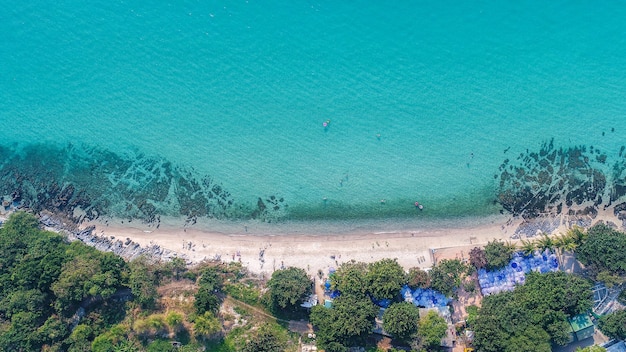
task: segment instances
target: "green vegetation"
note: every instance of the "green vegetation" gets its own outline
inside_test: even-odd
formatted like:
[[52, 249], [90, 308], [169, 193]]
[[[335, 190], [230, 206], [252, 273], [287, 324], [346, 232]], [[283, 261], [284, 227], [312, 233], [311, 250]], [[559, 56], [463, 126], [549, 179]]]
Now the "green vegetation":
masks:
[[626, 234], [603, 224], [599, 224], [590, 228], [587, 232], [587, 238], [576, 250], [577, 259], [597, 273], [607, 271], [611, 274], [614, 274], [622, 276], [626, 275]]
[[436, 266], [431, 269], [429, 273], [431, 285], [432, 288], [448, 296], [452, 296], [455, 291], [461, 284], [462, 280], [469, 270], [468, 266], [464, 264], [458, 259], [452, 260], [441, 260]]
[[275, 271], [267, 284], [269, 291], [269, 303], [271, 308], [275, 311], [287, 310], [292, 311], [297, 310], [301, 304], [312, 291], [312, 283], [304, 270], [299, 268], [290, 267], [285, 269]]
[[52, 349], [53, 350], [71, 350], [73, 342], [81, 343], [81, 335], [90, 336], [101, 332], [112, 322], [120, 318], [115, 314], [101, 312], [96, 309], [91, 313], [99, 316], [98, 322], [89, 325], [89, 331], [84, 328], [75, 334], [70, 330], [69, 321], [81, 304], [86, 306], [111, 297], [128, 285], [129, 267], [122, 259], [110, 253], [103, 253], [79, 243], [66, 244], [60, 235], [39, 230], [37, 219], [29, 214], [21, 212], [13, 215], [0, 230], [0, 279], [0, 350], [7, 351]]
[[347, 347], [360, 345], [364, 343], [366, 337], [370, 334], [373, 327], [373, 320], [376, 315], [378, 310], [374, 304], [366, 297], [357, 297], [353, 295], [342, 295], [333, 301], [333, 308], [328, 309], [321, 305], [317, 305], [311, 309], [310, 320], [313, 325], [318, 329], [317, 336], [317, 345], [327, 351], [345, 351]]
[[223, 279], [217, 269], [217, 267], [207, 267], [201, 271], [201, 275], [198, 281], [199, 288], [195, 296], [194, 304], [197, 314], [201, 315], [208, 312], [216, 313], [222, 302], [218, 293], [220, 293], [223, 286]]
[[[203, 350], [228, 351], [263, 350], [253, 346], [275, 346], [281, 351], [294, 351], [297, 340], [278, 324], [259, 306], [260, 286], [238, 263], [229, 265], [213, 263], [204, 263], [189, 269], [181, 258], [162, 264], [144, 256], [128, 263], [112, 253], [100, 252], [79, 242], [68, 243], [58, 234], [40, 230], [36, 217], [26, 213], [14, 213], [0, 230], [0, 297], [0, 351], [89, 351], [102, 352], [125, 351], [172, 351], [185, 352]], [[259, 312], [247, 313], [240, 303], [232, 299], [226, 302], [226, 292], [237, 292], [237, 296], [255, 304]], [[182, 347], [173, 347], [172, 341], [180, 343]], [[80, 307], [84, 308], [84, 314], [78, 315]]]
[[287, 345], [288, 337], [284, 330], [281, 329], [269, 324], [263, 324], [245, 345], [242, 350], [242, 352], [267, 352], [284, 351]]
[[589, 346], [584, 348], [580, 348], [580, 347], [576, 349], [576, 352], [605, 352], [606, 350], [605, 348], [600, 346], [595, 345], [593, 346]]
[[511, 260], [512, 256], [516, 249], [516, 247], [510, 244], [498, 240], [495, 240], [488, 242], [484, 249], [484, 254], [486, 262], [486, 268], [489, 270], [496, 270], [505, 267]]
[[430, 351], [434, 350], [438, 350], [442, 339], [446, 335], [447, 327], [447, 322], [434, 311], [429, 311], [426, 316], [422, 317], [419, 321], [418, 328], [418, 337], [419, 345]]
[[600, 319], [599, 323], [599, 327], [602, 332], [608, 336], [612, 338], [621, 340], [626, 339], [626, 310], [621, 310], [604, 316]]
[[383, 316], [383, 327], [385, 331], [401, 341], [406, 342], [410, 341], [416, 334], [418, 330], [419, 310], [413, 303], [404, 302], [392, 304], [384, 313]]
[[393, 299], [398, 296], [401, 288], [407, 282], [404, 270], [398, 263], [396, 259], [382, 259], [369, 265], [366, 277], [371, 295], [376, 299]]
[[474, 344], [478, 350], [487, 352], [528, 350], [537, 351], [551, 351], [550, 345], [551, 341], [561, 345], [566, 343], [568, 339], [567, 328], [567, 318], [586, 312], [591, 308], [591, 284], [581, 278], [561, 272], [552, 272], [545, 274], [540, 274], [533, 272], [527, 275], [525, 285], [516, 287], [514, 291], [502, 293], [485, 297], [482, 307], [478, 310], [478, 315], [472, 325], [475, 331]]
[[413, 289], [418, 288], [427, 288], [431, 286], [429, 274], [425, 271], [417, 267], [409, 268], [409, 272], [407, 276], [407, 282], [409, 286]]
[[368, 288], [367, 275], [368, 267], [366, 263], [351, 261], [342, 264], [330, 278], [331, 285], [331, 289], [340, 291], [344, 295], [354, 295], [358, 297], [366, 296]]

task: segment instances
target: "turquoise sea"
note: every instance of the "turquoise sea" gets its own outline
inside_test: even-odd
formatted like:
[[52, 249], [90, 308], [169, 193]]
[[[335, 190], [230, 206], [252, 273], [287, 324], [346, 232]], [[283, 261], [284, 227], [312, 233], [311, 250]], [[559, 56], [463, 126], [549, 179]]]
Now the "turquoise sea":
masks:
[[[397, 220], [410, 227], [432, 220], [482, 217], [498, 213], [496, 175], [503, 160], [538, 149], [553, 138], [555, 147], [593, 146], [615, 159], [626, 136], [626, 2], [617, 1], [598, 4], [588, 1], [471, 1], [259, 1], [229, 0], [157, 2], [151, 1], [77, 1], [73, 0], [13, 2], [1, 0], [0, 17], [0, 145], [18, 149], [30, 145], [64, 148], [68, 145], [96, 148], [130, 158], [136, 155], [162, 159], [206, 176], [225, 190], [236, 205], [281, 199], [279, 221], [348, 221], [354, 228], [371, 222]], [[413, 205], [417, 200], [425, 207], [420, 211]], [[42, 164], [50, 157], [41, 152]]]

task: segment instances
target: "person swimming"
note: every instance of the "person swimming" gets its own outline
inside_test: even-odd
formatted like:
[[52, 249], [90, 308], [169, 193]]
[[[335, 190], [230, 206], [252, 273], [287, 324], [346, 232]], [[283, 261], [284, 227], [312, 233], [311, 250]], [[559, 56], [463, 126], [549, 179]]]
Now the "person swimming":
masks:
[[414, 204], [416, 205], [414, 206], [420, 210], [423, 210], [423, 205], [416, 201]]

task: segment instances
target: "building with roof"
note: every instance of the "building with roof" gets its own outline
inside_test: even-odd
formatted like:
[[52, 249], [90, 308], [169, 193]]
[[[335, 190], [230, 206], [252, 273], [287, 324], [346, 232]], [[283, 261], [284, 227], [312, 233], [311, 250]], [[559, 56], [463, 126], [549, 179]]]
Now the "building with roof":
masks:
[[594, 335], [595, 327], [588, 315], [584, 314], [581, 314], [568, 319], [570, 325], [572, 330], [570, 334], [572, 341], [580, 341], [593, 336]]
[[626, 343], [623, 341], [619, 341], [619, 342], [612, 344], [607, 347], [608, 346], [605, 346], [606, 350], [606, 352], [626, 352]]

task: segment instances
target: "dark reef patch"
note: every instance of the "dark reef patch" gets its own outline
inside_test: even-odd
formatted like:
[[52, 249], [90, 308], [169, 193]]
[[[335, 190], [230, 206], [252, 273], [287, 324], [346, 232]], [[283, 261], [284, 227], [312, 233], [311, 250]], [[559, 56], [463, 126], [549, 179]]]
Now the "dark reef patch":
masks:
[[120, 155], [110, 151], [87, 146], [68, 145], [64, 147], [42, 144], [21, 146], [0, 146], [0, 194], [5, 195], [3, 204], [9, 201], [16, 207], [29, 208], [35, 212], [48, 211], [62, 214], [76, 223], [103, 217], [115, 217], [130, 221], [137, 219], [145, 223], [159, 225], [161, 216], [183, 217], [188, 224], [195, 224], [198, 218], [204, 217], [221, 219], [236, 218], [255, 218], [265, 221], [277, 221], [286, 207], [283, 198], [268, 197], [265, 202], [260, 201], [256, 207], [238, 204], [223, 186], [208, 176], [200, 174], [190, 167], [177, 166], [166, 160], [141, 154]]
[[[497, 202], [508, 212], [515, 216], [521, 216], [525, 218], [534, 218], [539, 216], [560, 214], [564, 209], [568, 209], [568, 215], [587, 216], [594, 218], [597, 214], [597, 207], [602, 204], [606, 207], [626, 194], [626, 158], [623, 154], [624, 147], [620, 150], [618, 159], [611, 169], [608, 164], [608, 156], [597, 148], [582, 146], [556, 149], [552, 140], [543, 144], [538, 152], [528, 151], [519, 155], [515, 161], [505, 159], [495, 177], [497, 181]], [[610, 200], [607, 205], [602, 202], [606, 199]], [[572, 207], [581, 209], [572, 210]]]

